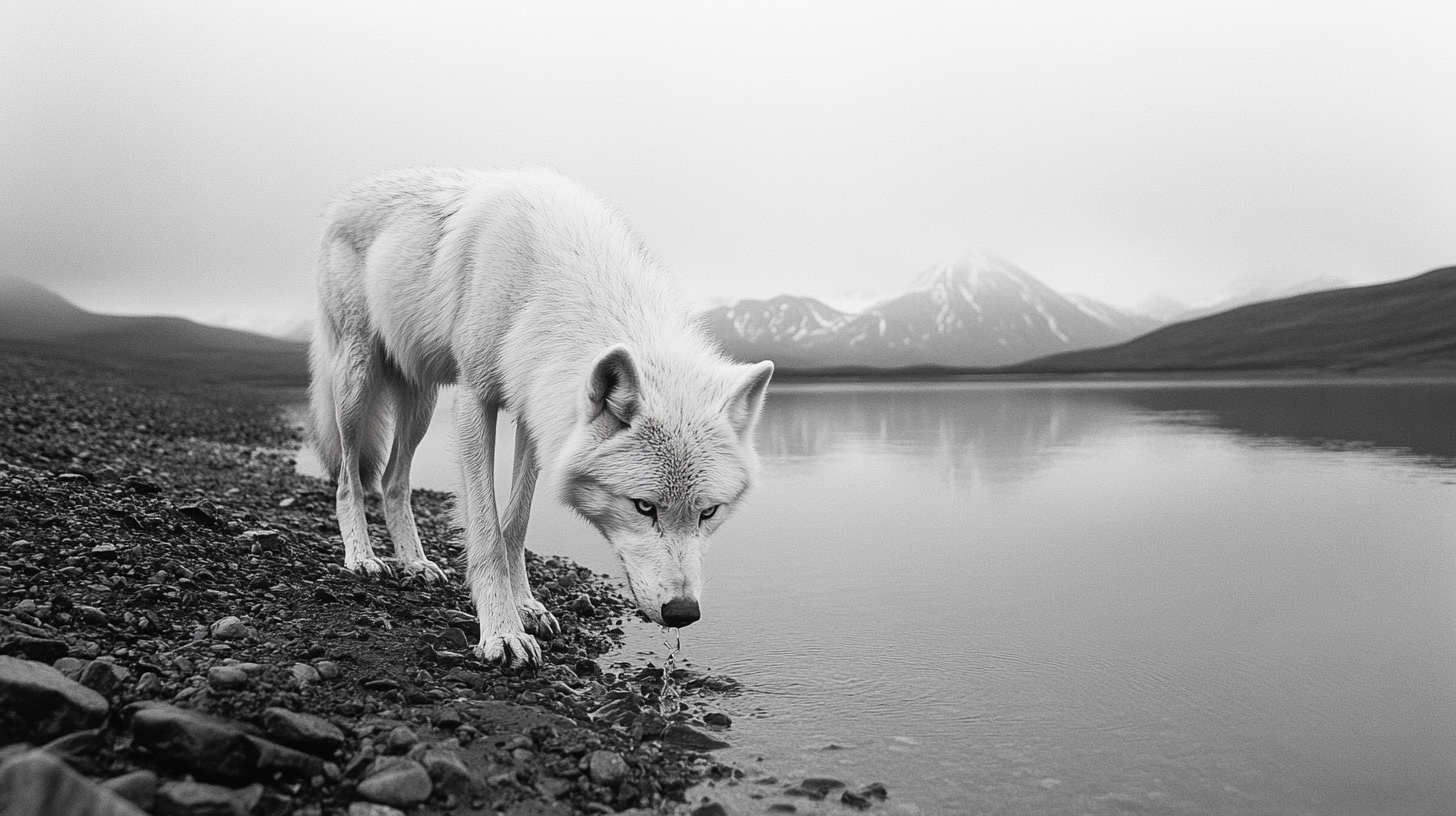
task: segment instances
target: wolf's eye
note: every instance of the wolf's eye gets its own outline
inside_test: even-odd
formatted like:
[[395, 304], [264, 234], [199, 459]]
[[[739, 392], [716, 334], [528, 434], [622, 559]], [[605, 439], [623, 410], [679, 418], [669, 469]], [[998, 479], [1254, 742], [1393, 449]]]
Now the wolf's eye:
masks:
[[700, 512], [700, 521], [706, 521], [712, 519], [721, 505], [714, 505]]
[[657, 506], [652, 502], [641, 499], [631, 499], [635, 509], [641, 514], [655, 519], [657, 515]]

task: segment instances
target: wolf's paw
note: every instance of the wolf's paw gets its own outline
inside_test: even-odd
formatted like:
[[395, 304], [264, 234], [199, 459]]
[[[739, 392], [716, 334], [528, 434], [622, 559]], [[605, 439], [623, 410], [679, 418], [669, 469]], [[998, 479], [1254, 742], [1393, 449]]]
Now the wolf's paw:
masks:
[[533, 599], [520, 604], [518, 611], [524, 628], [527, 632], [540, 637], [553, 637], [560, 634], [561, 629], [558, 621], [540, 602]]
[[391, 567], [378, 557], [371, 555], [366, 557], [354, 559], [346, 559], [345, 568], [352, 572], [368, 577], [379, 577], [393, 574]]
[[443, 570], [426, 557], [416, 561], [402, 562], [399, 567], [407, 578], [417, 578], [427, 584], [443, 583], [447, 580]]
[[522, 632], [483, 636], [481, 641], [475, 648], [476, 655], [487, 662], [500, 663], [511, 668], [524, 667], [539, 667], [543, 661], [539, 644], [533, 636]]

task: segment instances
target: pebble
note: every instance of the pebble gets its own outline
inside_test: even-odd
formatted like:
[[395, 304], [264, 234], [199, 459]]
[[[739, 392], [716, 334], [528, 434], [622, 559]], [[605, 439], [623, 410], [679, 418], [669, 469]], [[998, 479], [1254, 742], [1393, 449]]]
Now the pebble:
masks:
[[326, 660], [320, 660], [313, 664], [320, 678], [324, 680], [330, 680], [337, 679], [340, 675], [340, 670], [337, 664], [332, 661]]
[[407, 751], [420, 741], [417, 735], [410, 727], [401, 725], [392, 729], [388, 735], [387, 742], [389, 749], [395, 753], [403, 753]]
[[621, 754], [614, 751], [598, 750], [590, 754], [588, 760], [588, 768], [593, 781], [599, 784], [611, 786], [627, 777], [629, 769]]
[[404, 812], [388, 805], [373, 802], [357, 801], [350, 804], [348, 811], [348, 816], [405, 816]]
[[320, 682], [322, 678], [321, 672], [313, 666], [307, 663], [298, 662], [292, 665], [290, 672], [295, 681], [299, 684], [305, 686], [314, 684]]
[[246, 671], [236, 666], [215, 666], [208, 670], [208, 684], [215, 689], [224, 690], [234, 690], [246, 688], [250, 683], [250, 679]]
[[421, 764], [412, 760], [401, 760], [387, 766], [362, 781], [357, 788], [358, 796], [374, 802], [404, 809], [417, 805], [428, 799], [433, 789], [433, 783], [429, 774]]
[[213, 623], [210, 629], [210, 633], [213, 638], [227, 640], [244, 638], [250, 634], [248, 627], [236, 616], [227, 616]]

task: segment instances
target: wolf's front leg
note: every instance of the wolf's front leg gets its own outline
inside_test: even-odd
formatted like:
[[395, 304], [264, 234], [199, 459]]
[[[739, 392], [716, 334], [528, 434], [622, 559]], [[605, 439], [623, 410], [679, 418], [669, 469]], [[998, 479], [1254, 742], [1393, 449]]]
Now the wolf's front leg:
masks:
[[533, 443], [524, 423], [518, 416], [512, 472], [512, 488], [503, 526], [503, 535], [512, 588], [525, 631], [541, 637], [555, 636], [560, 633], [560, 625], [553, 615], [534, 596], [530, 587], [524, 559], [524, 542], [538, 469]]
[[483, 659], [512, 666], [535, 666], [542, 662], [539, 644], [533, 636], [525, 632], [511, 578], [511, 568], [497, 513], [494, 486], [494, 443], [498, 408], [494, 401], [483, 400], [462, 385], [455, 401], [462, 481], [460, 500], [463, 510], [467, 559], [467, 578], [482, 633], [475, 652]]

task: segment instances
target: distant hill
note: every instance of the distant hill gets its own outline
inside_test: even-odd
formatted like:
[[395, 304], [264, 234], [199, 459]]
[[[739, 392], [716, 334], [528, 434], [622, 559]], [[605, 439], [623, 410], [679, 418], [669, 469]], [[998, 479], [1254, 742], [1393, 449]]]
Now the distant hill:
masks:
[[144, 369], [154, 376], [209, 382], [232, 382], [260, 386], [294, 387], [308, 384], [306, 344], [241, 331], [202, 325], [179, 317], [103, 315], [86, 311], [39, 285], [17, 277], [0, 275], [0, 350], [91, 361], [123, 369]]
[[1044, 373], [1289, 369], [1355, 370], [1373, 368], [1456, 367], [1456, 267], [1448, 267], [1396, 282], [1315, 292], [1243, 306], [1222, 313], [1170, 325], [1118, 345], [1053, 355], [1007, 368], [1015, 373]]
[[748, 300], [709, 311], [704, 318], [708, 329], [730, 356], [743, 361], [773, 359], [780, 368], [792, 370], [937, 366], [963, 368], [1005, 365], [1056, 352], [1117, 343], [1157, 326], [1156, 321], [1125, 314], [1110, 306], [1088, 299], [1063, 296], [1014, 265], [990, 256], [972, 256], [936, 265], [920, 276], [907, 292], [857, 314], [843, 313], [809, 297], [780, 296], [768, 301]]

